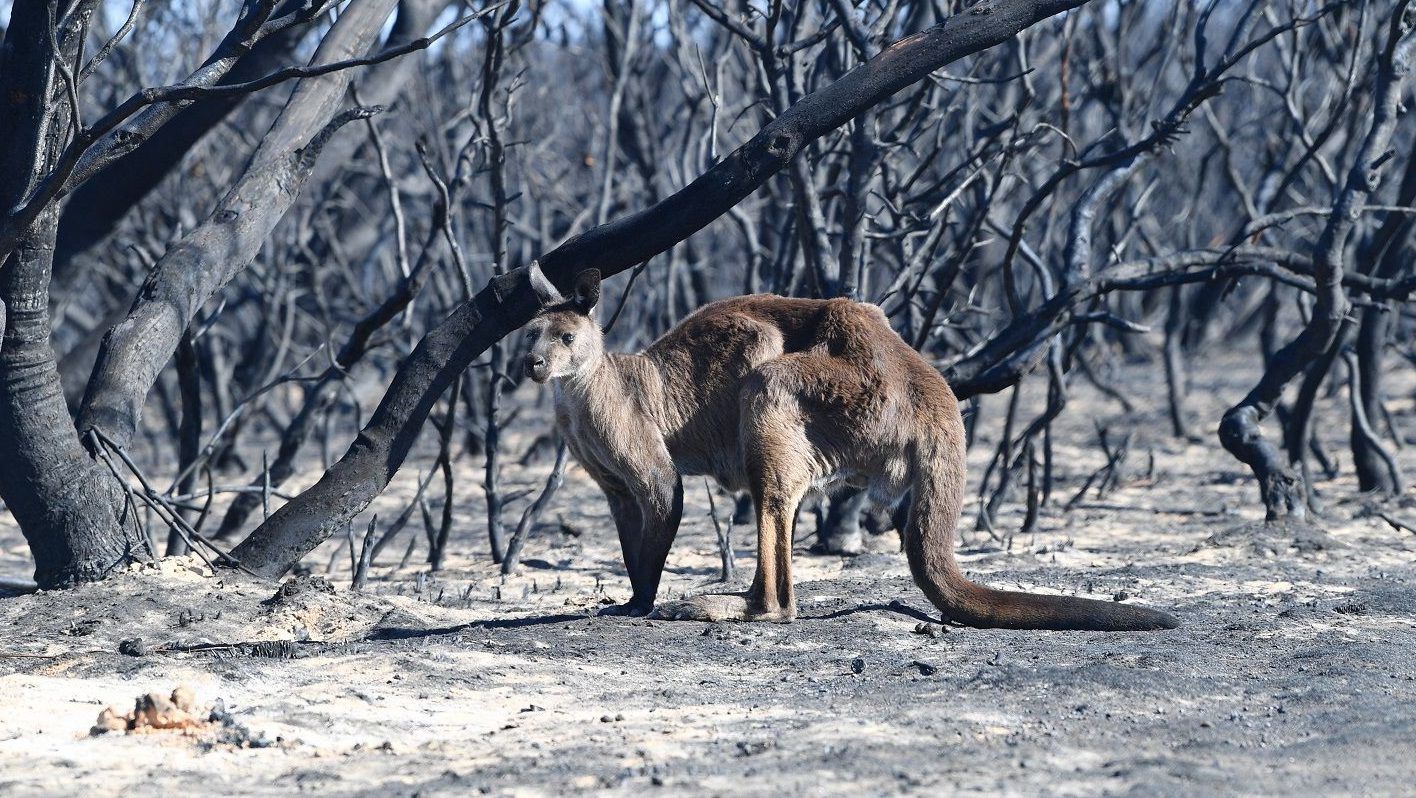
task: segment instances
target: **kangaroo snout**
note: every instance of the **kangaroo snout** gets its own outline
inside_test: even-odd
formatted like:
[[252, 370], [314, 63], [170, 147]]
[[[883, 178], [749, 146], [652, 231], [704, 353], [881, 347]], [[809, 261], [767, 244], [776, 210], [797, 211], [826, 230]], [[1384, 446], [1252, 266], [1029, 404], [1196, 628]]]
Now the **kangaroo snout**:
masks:
[[525, 375], [537, 383], [543, 383], [547, 380], [549, 373], [549, 365], [546, 359], [542, 356], [534, 354], [528, 354], [525, 359], [524, 366]]

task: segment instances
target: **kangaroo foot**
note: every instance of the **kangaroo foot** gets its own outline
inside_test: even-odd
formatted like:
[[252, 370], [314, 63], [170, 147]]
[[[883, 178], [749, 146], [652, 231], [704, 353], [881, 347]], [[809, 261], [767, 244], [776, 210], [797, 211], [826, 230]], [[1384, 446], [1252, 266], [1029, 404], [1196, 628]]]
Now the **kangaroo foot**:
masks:
[[652, 617], [667, 620], [686, 620], [710, 622], [737, 621], [755, 621], [788, 622], [795, 617], [794, 609], [781, 608], [765, 609], [754, 603], [747, 594], [706, 594], [662, 605], [655, 611]]
[[655, 610], [652, 602], [645, 603], [632, 601], [621, 604], [610, 605], [598, 610], [597, 616], [645, 617]]

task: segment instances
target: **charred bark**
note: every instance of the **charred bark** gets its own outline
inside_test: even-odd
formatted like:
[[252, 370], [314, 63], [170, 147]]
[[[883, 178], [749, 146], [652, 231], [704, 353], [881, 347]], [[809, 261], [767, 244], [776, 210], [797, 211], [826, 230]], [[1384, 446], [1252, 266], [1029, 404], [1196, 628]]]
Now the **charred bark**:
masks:
[[20, 526], [35, 562], [35, 581], [44, 589], [101, 579], [114, 569], [153, 556], [124, 502], [125, 492], [113, 475], [94, 460], [78, 438], [64, 398], [49, 338], [50, 333], [47, 291], [57, 213], [53, 210], [40, 217], [0, 272], [0, 299], [8, 308], [3, 341], [0, 345], [0, 452], [0, 495]]
[[[50, 341], [49, 290], [58, 213], [52, 205], [35, 219], [0, 266], [0, 304], [5, 307], [3, 336], [0, 340], [0, 470], [0, 496], [18, 523], [35, 559], [35, 581], [44, 589], [100, 579], [115, 568], [151, 556], [144, 539], [130, 527], [135, 519], [125, 513], [123, 486], [89, 456], [75, 431], [65, 402]], [[14, 208], [33, 188], [39, 175], [65, 145], [73, 111], [60, 85], [73, 76], [60, 74], [82, 43], [89, 8], [24, 0], [13, 5], [8, 38], [0, 59], [0, 208]], [[55, 26], [55, 13], [73, 18], [72, 24]]]
[[[1367, 425], [1359, 425], [1354, 417], [1350, 439], [1351, 449], [1360, 489], [1396, 496], [1404, 489], [1398, 470], [1391, 468], [1392, 456], [1385, 448], [1379, 434], [1384, 413], [1383, 407], [1384, 355], [1391, 333], [1393, 316], [1400, 310], [1397, 302], [1388, 301], [1362, 308], [1355, 346], [1357, 372], [1351, 381], [1358, 391], [1356, 409]], [[1396, 279], [1416, 274], [1416, 256], [1410, 245], [1416, 221], [1411, 215], [1394, 213], [1387, 217], [1361, 255], [1365, 271], [1380, 279]], [[1416, 159], [1408, 154], [1405, 170], [1396, 199], [1396, 205], [1409, 207], [1416, 203]], [[1396, 438], [1397, 430], [1390, 430], [1391, 437]]]

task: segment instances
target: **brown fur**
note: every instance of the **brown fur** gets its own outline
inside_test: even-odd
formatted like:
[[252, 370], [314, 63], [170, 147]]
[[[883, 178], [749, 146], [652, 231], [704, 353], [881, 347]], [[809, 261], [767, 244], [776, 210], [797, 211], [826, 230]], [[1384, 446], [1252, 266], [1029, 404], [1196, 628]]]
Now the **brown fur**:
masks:
[[793, 528], [798, 506], [809, 490], [840, 480], [869, 490], [873, 498], [887, 502], [913, 495], [903, 540], [915, 581], [948, 620], [975, 627], [1126, 630], [1172, 628], [1177, 622], [1164, 612], [1110, 602], [992, 590], [969, 581], [960, 571], [954, 557], [954, 532], [965, 489], [964, 430], [956, 399], [942, 376], [892, 330], [878, 307], [845, 300], [808, 300], [759, 294], [705, 305], [639, 355], [604, 354], [602, 334], [589, 314], [598, 296], [598, 273], [587, 273], [578, 282], [574, 298], [540, 315], [530, 326], [534, 341], [525, 367], [534, 380], [555, 382], [557, 423], [573, 454], [606, 493], [617, 526], [633, 590], [631, 601], [611, 612], [638, 615], [652, 611], [665, 558], [677, 530], [682, 508], [682, 475], [710, 475], [727, 488], [750, 490], [758, 513], [758, 569], [746, 594], [700, 596], [659, 611], [665, 617], [711, 620], [791, 620], [797, 612], [791, 569]]

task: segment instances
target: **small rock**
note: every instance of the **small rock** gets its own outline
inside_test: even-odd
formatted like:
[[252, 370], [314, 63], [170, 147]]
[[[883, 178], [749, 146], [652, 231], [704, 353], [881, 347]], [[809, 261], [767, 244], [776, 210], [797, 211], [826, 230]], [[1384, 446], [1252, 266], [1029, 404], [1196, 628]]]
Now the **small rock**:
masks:
[[763, 741], [738, 741], [736, 745], [738, 757], [748, 757], [763, 753], [772, 747], [770, 743]]
[[114, 707], [110, 706], [101, 712], [95, 724], [90, 731], [91, 736], [98, 736], [111, 731], [126, 731], [128, 727], [128, 720]]
[[194, 716], [180, 708], [166, 696], [159, 693], [148, 693], [136, 700], [134, 712], [134, 726], [162, 729], [184, 728], [199, 725], [200, 721]]
[[292, 578], [281, 584], [274, 595], [262, 603], [267, 606], [277, 606], [286, 603], [303, 594], [335, 594], [335, 586], [326, 579], [320, 576], [300, 575]]
[[851, 672], [858, 675], [864, 672], [865, 667], [865, 663], [864, 659], [860, 657], [856, 657], [850, 663]]
[[1113, 601], [1118, 602], [1122, 602], [1126, 600], [1131, 596], [1126, 590], [1121, 590], [1116, 592], [1113, 596]]
[[172, 691], [170, 699], [173, 704], [179, 709], [186, 712], [191, 712], [195, 706], [195, 693], [191, 687], [184, 685], [180, 685]]

